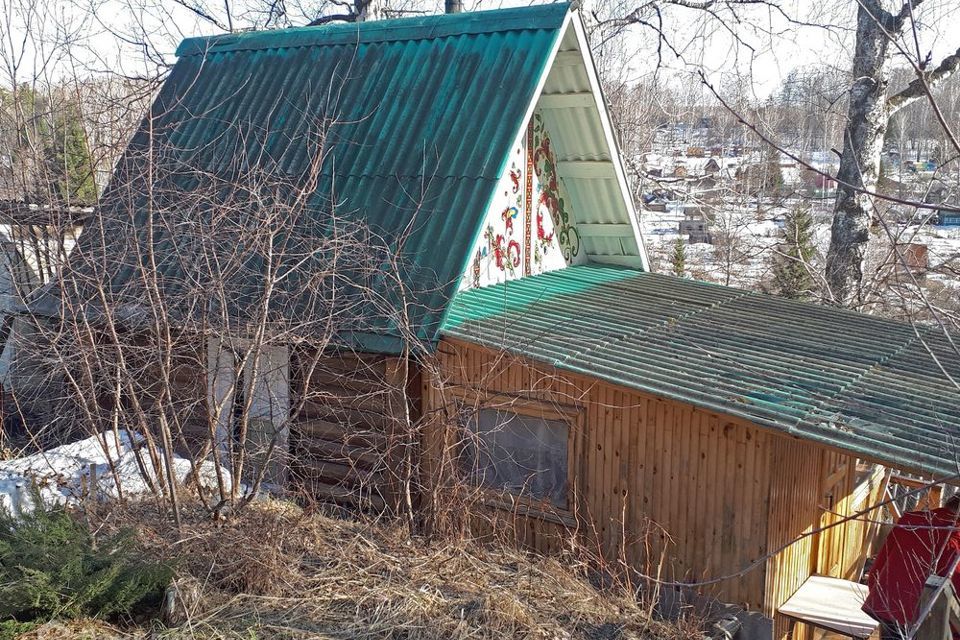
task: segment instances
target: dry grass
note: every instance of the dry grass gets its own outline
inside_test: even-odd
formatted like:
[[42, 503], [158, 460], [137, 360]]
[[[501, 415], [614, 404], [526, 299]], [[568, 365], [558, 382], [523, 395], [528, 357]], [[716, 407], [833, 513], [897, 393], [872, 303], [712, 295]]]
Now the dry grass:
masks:
[[54, 621], [43, 624], [30, 631], [17, 636], [17, 640], [128, 640], [131, 636], [127, 633], [101, 621], [85, 619], [86, 620]]
[[287, 502], [266, 501], [249, 506], [242, 515], [218, 524], [200, 509], [186, 509], [184, 531], [179, 540], [169, 521], [145, 504], [111, 512], [103, 526], [136, 525], [144, 551], [159, 558], [177, 558], [181, 589], [190, 605], [183, 624], [159, 635], [172, 638], [551, 638], [700, 638], [695, 630], [651, 621], [645, 608], [627, 593], [597, 589], [586, 579], [584, 566], [573, 561], [533, 556], [505, 547], [481, 546], [469, 543], [439, 544], [411, 538], [402, 529], [380, 523], [337, 519], [305, 512]]

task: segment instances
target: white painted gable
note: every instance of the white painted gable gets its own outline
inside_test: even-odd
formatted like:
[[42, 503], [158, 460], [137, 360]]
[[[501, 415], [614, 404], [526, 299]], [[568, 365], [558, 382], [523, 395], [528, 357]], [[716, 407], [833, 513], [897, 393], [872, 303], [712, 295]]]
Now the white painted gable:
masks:
[[477, 238], [460, 289], [484, 286], [581, 263], [617, 264], [645, 270], [649, 268], [628, 181], [579, 16], [572, 13], [528, 111], [527, 124], [518, 135]]
[[517, 278], [562, 268], [568, 265], [587, 261], [564, 187], [556, 172], [556, 160], [541, 114], [537, 112], [533, 116], [526, 129], [515, 141], [504, 175], [500, 180], [480, 235], [475, 242], [470, 265], [461, 283], [461, 289], [486, 286]]

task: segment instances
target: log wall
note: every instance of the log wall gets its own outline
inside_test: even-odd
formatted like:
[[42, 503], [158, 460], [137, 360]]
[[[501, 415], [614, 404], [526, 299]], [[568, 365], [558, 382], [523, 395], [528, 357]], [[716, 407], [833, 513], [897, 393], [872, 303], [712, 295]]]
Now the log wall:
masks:
[[196, 455], [213, 437], [210, 424], [206, 376], [204, 372], [206, 361], [206, 350], [200, 340], [196, 344], [186, 343], [178, 348], [172, 359], [172, 369], [170, 373], [170, 388], [172, 412], [173, 432], [177, 438], [176, 449], [183, 455]]
[[[404, 374], [400, 360], [377, 355], [351, 354], [318, 357], [315, 352], [300, 349], [293, 352], [291, 359], [291, 394], [290, 481], [307, 496], [380, 511], [395, 506], [399, 491], [395, 485], [403, 481], [396, 464], [398, 453], [406, 443], [399, 440], [405, 436], [401, 426], [406, 423], [401, 390]], [[410, 386], [419, 389], [416, 370], [408, 372]]]

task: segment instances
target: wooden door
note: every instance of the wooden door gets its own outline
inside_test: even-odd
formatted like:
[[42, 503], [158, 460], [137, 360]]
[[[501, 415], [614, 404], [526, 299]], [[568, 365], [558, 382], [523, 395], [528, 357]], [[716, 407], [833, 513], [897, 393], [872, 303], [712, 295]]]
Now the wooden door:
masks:
[[822, 482], [818, 507], [820, 514], [818, 526], [822, 530], [817, 534], [814, 546], [814, 558], [813, 573], [834, 577], [843, 577], [846, 524], [841, 522], [846, 514], [845, 507], [849, 493], [850, 457], [833, 451], [825, 450], [822, 455], [821, 474]]

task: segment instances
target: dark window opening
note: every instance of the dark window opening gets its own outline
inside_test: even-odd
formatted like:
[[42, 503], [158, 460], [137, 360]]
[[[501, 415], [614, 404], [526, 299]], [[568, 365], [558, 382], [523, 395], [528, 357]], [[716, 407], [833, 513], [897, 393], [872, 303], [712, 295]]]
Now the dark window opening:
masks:
[[479, 485], [551, 503], [555, 507], [566, 509], [568, 505], [568, 458], [569, 424], [561, 420], [553, 420], [494, 409], [482, 409], [464, 416], [465, 438], [461, 463], [466, 474]]
[[[244, 409], [246, 402], [246, 388], [245, 373], [243, 367], [237, 367], [234, 387], [233, 402], [231, 409], [231, 431], [232, 441], [236, 444], [240, 444], [242, 437], [242, 426]], [[236, 362], [240, 361], [239, 356], [234, 356]]]

